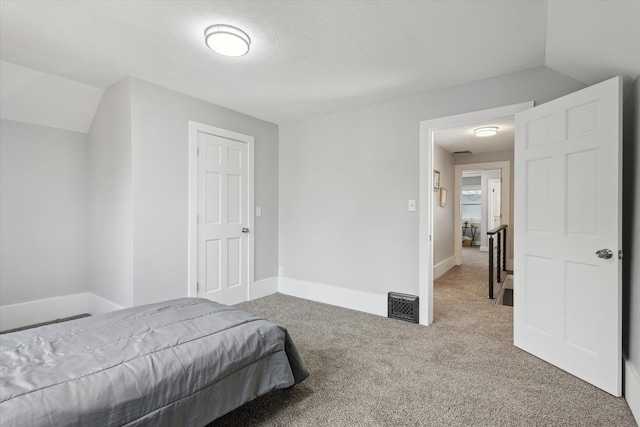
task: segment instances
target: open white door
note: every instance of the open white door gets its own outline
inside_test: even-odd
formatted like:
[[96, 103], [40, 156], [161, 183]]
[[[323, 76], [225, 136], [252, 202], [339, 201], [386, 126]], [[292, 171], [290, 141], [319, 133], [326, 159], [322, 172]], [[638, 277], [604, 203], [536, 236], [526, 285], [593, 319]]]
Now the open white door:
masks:
[[515, 176], [514, 311], [514, 342], [516, 346], [616, 396], [621, 396], [622, 355], [621, 336], [621, 263], [618, 256], [621, 240], [621, 78], [614, 78], [520, 113], [516, 115], [515, 159]]
[[501, 225], [502, 216], [501, 211], [501, 179], [488, 179], [488, 230], [491, 230]]

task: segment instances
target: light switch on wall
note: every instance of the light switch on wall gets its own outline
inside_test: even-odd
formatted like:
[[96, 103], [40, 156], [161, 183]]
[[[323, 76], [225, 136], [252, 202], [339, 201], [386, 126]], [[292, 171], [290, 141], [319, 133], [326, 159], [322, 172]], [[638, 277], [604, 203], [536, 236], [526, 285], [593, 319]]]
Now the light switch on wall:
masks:
[[262, 211], [261, 207], [256, 207], [256, 216], [259, 217], [262, 215]]
[[408, 203], [408, 211], [412, 212], [416, 211], [416, 200], [409, 200]]

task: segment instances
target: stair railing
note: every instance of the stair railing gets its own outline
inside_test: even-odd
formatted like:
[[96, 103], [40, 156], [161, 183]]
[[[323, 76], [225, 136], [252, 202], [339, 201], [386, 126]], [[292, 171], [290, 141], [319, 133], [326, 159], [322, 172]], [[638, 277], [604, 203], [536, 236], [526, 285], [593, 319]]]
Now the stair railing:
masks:
[[489, 269], [488, 273], [489, 299], [494, 299], [494, 235], [497, 235], [497, 262], [496, 269], [497, 282], [501, 283], [501, 272], [506, 270], [507, 231], [508, 225], [501, 225], [487, 232], [489, 239]]

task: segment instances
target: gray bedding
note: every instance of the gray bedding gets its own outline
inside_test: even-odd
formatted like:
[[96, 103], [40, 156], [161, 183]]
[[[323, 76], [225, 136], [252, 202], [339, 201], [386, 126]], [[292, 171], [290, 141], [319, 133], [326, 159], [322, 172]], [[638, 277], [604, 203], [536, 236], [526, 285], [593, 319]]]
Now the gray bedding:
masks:
[[0, 425], [5, 426], [202, 426], [249, 401], [272, 390], [289, 387], [305, 379], [309, 374], [285, 329], [259, 317], [205, 299], [184, 298], [119, 311], [0, 336]]

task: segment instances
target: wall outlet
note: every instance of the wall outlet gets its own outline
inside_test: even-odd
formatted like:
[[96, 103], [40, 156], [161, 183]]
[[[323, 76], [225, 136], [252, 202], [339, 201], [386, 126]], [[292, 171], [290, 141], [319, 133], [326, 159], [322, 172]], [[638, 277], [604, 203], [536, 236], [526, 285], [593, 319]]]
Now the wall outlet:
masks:
[[284, 268], [281, 266], [279, 266], [278, 269], [278, 276], [284, 276]]
[[262, 208], [260, 207], [256, 207], [256, 217], [261, 217], [262, 213]]
[[408, 211], [412, 212], [415, 211], [416, 211], [416, 200], [408, 200]]

